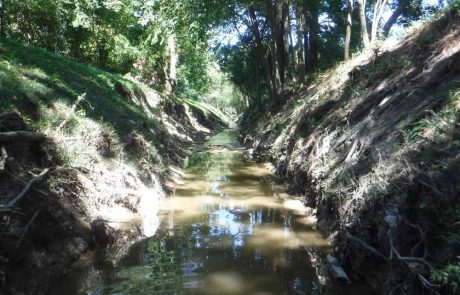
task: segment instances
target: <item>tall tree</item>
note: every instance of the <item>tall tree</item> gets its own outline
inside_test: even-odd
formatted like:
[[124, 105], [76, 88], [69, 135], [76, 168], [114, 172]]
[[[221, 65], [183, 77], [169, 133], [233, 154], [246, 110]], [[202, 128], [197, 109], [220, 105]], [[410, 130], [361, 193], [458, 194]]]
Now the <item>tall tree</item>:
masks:
[[367, 26], [366, 9], [366, 0], [357, 0], [357, 2], [359, 6], [359, 17], [361, 30], [361, 34], [363, 42], [364, 48], [369, 47], [370, 43], [369, 35]]
[[352, 30], [352, 25], [353, 5], [353, 0], [347, 0], [347, 13], [346, 26], [346, 30], [344, 54], [344, 58], [346, 61], [350, 59], [350, 46]]
[[319, 38], [320, 38], [319, 34], [320, 30], [319, 23], [319, 13], [320, 8], [319, 3], [311, 3], [308, 7], [308, 19], [307, 19], [309, 35], [308, 58], [308, 72], [313, 73], [317, 71], [318, 65], [319, 59], [318, 61], [319, 55]]
[[296, 19], [297, 41], [297, 57], [298, 61], [297, 65], [298, 79], [301, 84], [305, 82], [305, 70], [304, 47], [304, 33], [305, 21], [303, 8], [303, 4], [301, 0], [297, 0], [295, 4]]
[[6, 35], [6, 4], [7, 0], [0, 0], [0, 37], [5, 37]]
[[378, 36], [378, 32], [385, 9], [388, 1], [386, 0], [376, 0], [374, 7], [373, 18], [372, 22], [371, 35], [371, 43], [375, 42], [376, 41]]

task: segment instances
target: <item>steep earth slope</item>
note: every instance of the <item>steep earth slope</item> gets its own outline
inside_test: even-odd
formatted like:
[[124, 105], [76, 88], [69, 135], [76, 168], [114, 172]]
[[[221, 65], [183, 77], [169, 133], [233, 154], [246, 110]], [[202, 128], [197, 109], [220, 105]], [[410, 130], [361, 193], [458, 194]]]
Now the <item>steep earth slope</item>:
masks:
[[319, 225], [328, 232], [335, 252], [355, 280], [366, 279], [384, 293], [398, 294], [449, 293], [458, 292], [458, 274], [460, 199], [460, 11], [453, 9], [413, 32], [397, 46], [391, 49], [375, 48], [324, 74], [307, 88], [283, 93], [279, 100], [263, 109], [251, 110], [242, 121], [242, 139], [245, 145], [254, 149], [254, 156], [260, 160], [273, 162], [279, 177], [290, 185], [292, 191], [305, 195], [308, 203], [316, 208]]
[[[46, 294], [49, 282], [65, 272], [71, 263], [89, 248], [110, 246], [123, 249], [137, 238], [154, 233], [158, 225], [157, 213], [160, 200], [181, 176], [180, 165], [195, 145], [226, 124], [211, 108], [195, 103], [184, 103], [163, 97], [152, 90], [133, 81], [51, 54], [39, 49], [26, 47], [1, 38], [0, 46], [0, 294]], [[24, 189], [27, 193], [16, 202], [12, 202]], [[25, 189], [31, 179], [39, 180], [29, 189]], [[40, 173], [43, 177], [35, 179]]]

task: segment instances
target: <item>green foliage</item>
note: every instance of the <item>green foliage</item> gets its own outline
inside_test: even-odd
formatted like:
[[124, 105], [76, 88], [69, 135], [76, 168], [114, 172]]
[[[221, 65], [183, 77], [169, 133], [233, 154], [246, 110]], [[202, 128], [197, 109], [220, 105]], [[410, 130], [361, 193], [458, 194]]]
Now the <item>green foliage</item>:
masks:
[[213, 106], [218, 109], [223, 111], [228, 114], [235, 116], [242, 113], [247, 110], [248, 106], [247, 98], [242, 93], [231, 81], [228, 74], [222, 71], [217, 63], [212, 63], [208, 69], [208, 74], [211, 82], [208, 92], [203, 96], [202, 100], [208, 104]]
[[[121, 138], [125, 135], [137, 129], [142, 122], [147, 122], [155, 127], [156, 122], [147, 116], [141, 108], [121, 94], [115, 88], [115, 84], [121, 84], [134, 93], [141, 91], [138, 85], [115, 74], [111, 74], [86, 65], [81, 64], [37, 48], [24, 46], [6, 39], [0, 39], [0, 45], [2, 49], [0, 56], [0, 112], [16, 109], [32, 119], [34, 124], [53, 125], [52, 116], [44, 116], [44, 110], [61, 103], [71, 106], [81, 94], [86, 93], [86, 99], [78, 104], [78, 112], [95, 121], [102, 121], [111, 126], [118, 132]], [[144, 130], [144, 136], [150, 141], [155, 141], [156, 136]]]
[[460, 264], [450, 264], [443, 268], [432, 271], [431, 275], [431, 279], [437, 283], [446, 286], [452, 293], [450, 294], [458, 294], [460, 291]]
[[190, 53], [184, 56], [183, 57], [182, 63], [179, 68], [178, 77], [177, 94], [180, 98], [185, 99], [199, 100], [208, 90], [211, 82], [208, 73], [208, 68], [210, 65], [210, 59], [207, 53], [207, 49], [201, 43], [196, 49], [194, 45], [187, 42], [182, 49]]

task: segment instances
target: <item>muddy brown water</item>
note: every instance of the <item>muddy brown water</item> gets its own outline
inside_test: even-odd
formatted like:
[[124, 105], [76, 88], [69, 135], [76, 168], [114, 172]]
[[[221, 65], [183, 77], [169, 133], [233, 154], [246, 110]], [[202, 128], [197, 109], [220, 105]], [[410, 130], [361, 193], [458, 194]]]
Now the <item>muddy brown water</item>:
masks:
[[330, 248], [324, 235], [314, 229], [314, 219], [308, 216], [308, 211], [299, 199], [288, 195], [282, 186], [275, 185], [266, 165], [257, 164], [247, 159], [237, 140], [236, 130], [225, 130], [205, 143], [201, 149], [189, 158], [186, 164], [185, 183], [177, 189], [175, 195], [163, 201], [160, 227], [154, 236], [133, 245], [116, 265], [110, 262], [107, 253], [95, 253], [89, 263], [84, 263], [55, 283], [51, 294], [87, 294], [96, 295], [111, 294], [115, 295], [134, 294], [245, 294], [261, 295], [278, 294], [372, 294], [367, 287], [356, 284], [349, 285], [332, 280], [323, 261]]

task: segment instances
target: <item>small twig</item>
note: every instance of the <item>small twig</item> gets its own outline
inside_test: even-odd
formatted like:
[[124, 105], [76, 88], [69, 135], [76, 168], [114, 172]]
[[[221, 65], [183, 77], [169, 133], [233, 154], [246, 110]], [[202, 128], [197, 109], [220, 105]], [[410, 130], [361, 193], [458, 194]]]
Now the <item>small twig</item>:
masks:
[[19, 248], [20, 245], [25, 236], [28, 231], [28, 230], [32, 224], [38, 216], [41, 211], [41, 209], [38, 209], [34, 214], [24, 229], [16, 245], [16, 248]]
[[43, 179], [43, 177], [51, 170], [48, 168], [46, 169], [45, 169], [38, 175], [29, 180], [25, 187], [18, 196], [17, 196], [12, 200], [5, 206], [0, 206], [0, 210], [10, 210], [14, 208], [17, 202], [19, 202], [22, 198], [26, 196], [29, 191], [35, 183]]
[[346, 235], [348, 239], [360, 245], [366, 249], [373, 254], [379, 257], [388, 262], [389, 260], [389, 258], [384, 255], [379, 251], [375, 248], [371, 246], [361, 239], [354, 236], [347, 232]]

